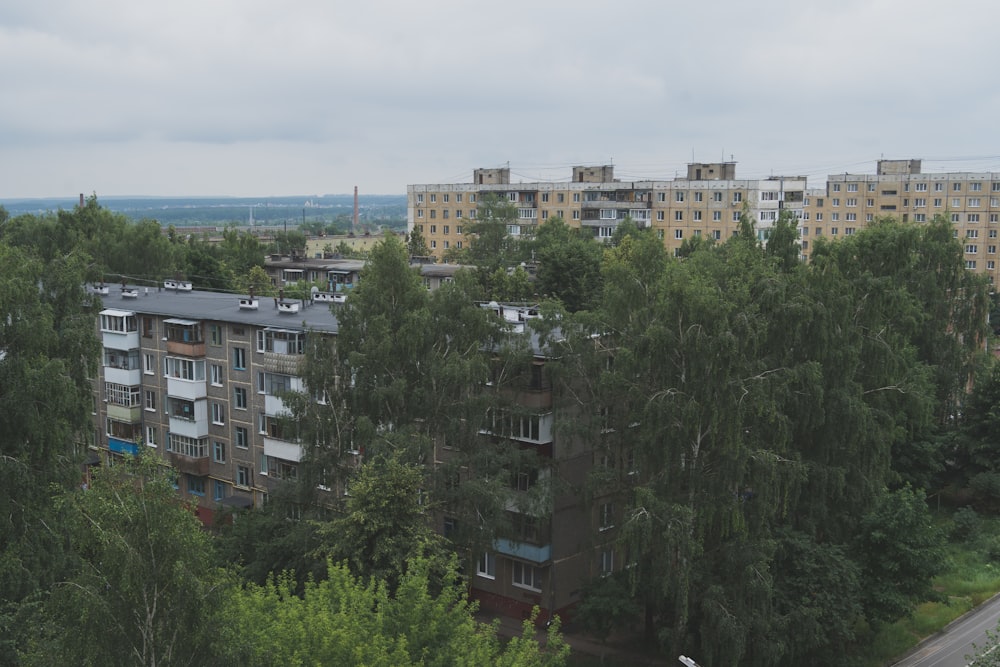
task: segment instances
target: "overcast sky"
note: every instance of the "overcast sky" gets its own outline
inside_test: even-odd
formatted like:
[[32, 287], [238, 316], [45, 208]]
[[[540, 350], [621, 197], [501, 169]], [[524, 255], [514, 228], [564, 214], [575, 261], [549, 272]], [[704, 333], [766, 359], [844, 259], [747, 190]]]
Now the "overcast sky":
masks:
[[490, 2], [431, 0], [170, 0], [13, 0], [0, 4], [0, 198], [101, 195], [216, 195], [255, 196], [336, 193], [403, 193], [408, 183], [470, 182], [473, 168], [510, 165], [513, 180], [568, 180], [571, 164], [613, 164], [622, 180], [674, 178], [691, 161], [737, 160], [737, 177], [806, 174], [819, 185], [827, 173], [872, 172], [879, 157], [924, 158], [925, 171], [1000, 170], [999, 4], [991, 0], [893, 0], [633, 1], [549, 0]]

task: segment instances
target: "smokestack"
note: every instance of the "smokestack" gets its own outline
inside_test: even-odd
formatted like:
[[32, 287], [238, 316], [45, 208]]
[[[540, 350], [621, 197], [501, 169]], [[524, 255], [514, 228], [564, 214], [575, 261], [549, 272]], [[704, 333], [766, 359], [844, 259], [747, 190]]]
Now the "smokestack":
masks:
[[352, 227], [351, 231], [356, 233], [358, 226], [358, 216], [359, 218], [358, 209], [358, 188], [356, 185], [354, 188], [354, 205], [352, 223]]
[[84, 208], [85, 204], [85, 198], [83, 193], [80, 193], [79, 198], [79, 206], [81, 209]]

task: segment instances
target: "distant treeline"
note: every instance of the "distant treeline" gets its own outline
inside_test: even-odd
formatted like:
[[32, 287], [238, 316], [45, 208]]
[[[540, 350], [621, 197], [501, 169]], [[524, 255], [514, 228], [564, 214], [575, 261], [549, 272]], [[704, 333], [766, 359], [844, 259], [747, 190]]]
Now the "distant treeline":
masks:
[[[212, 197], [115, 197], [101, 198], [101, 206], [134, 220], [155, 220], [166, 226], [225, 226], [231, 224], [248, 225], [252, 217], [255, 224], [266, 225], [284, 224], [295, 225], [305, 222], [341, 223], [350, 221], [353, 211], [353, 195], [323, 195], [312, 197], [304, 196], [252, 198]], [[394, 228], [406, 226], [406, 195], [359, 195], [359, 219], [366, 223], [374, 223]], [[67, 198], [9, 200], [0, 203], [12, 217], [24, 213], [37, 214], [71, 209], [78, 205], [78, 199]]]

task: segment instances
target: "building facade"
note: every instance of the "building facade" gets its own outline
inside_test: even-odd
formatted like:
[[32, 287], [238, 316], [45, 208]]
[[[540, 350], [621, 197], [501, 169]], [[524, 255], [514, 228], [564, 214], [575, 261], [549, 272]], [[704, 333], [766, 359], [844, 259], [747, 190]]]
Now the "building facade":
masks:
[[996, 284], [998, 277], [997, 252], [1000, 223], [1000, 172], [964, 172], [922, 173], [920, 160], [879, 160], [875, 174], [841, 174], [828, 176], [825, 188], [808, 191], [798, 230], [803, 257], [807, 258], [817, 237], [837, 238], [850, 235], [880, 217], [891, 216], [904, 222], [925, 223], [939, 214], [952, 223], [954, 237], [962, 240], [966, 268], [986, 275], [992, 284]]
[[723, 242], [738, 230], [740, 213], [745, 209], [754, 222], [759, 238], [765, 240], [780, 211], [787, 208], [798, 220], [802, 257], [807, 259], [817, 236], [839, 237], [849, 235], [878, 218], [891, 215], [905, 222], [925, 223], [940, 214], [954, 224], [955, 237], [962, 240], [968, 269], [986, 274], [994, 284], [998, 279], [997, 251], [1000, 210], [1000, 172], [921, 173], [921, 160], [878, 160], [876, 174], [829, 174], [823, 188], [809, 188], [804, 176], [779, 176], [753, 180], [737, 179], [735, 162], [689, 164], [685, 178], [625, 182], [614, 178], [612, 166], [574, 167], [567, 182], [510, 183], [510, 168], [474, 170], [472, 183], [411, 185], [407, 189], [409, 230], [419, 227], [435, 256], [439, 258], [449, 249], [469, 243], [464, 230], [475, 217], [477, 198], [492, 192], [516, 205], [519, 220], [508, 229], [512, 235], [530, 234], [537, 225], [551, 217], [561, 217], [571, 226], [589, 229], [597, 239], [607, 239], [627, 216], [640, 226], [654, 229], [669, 250], [677, 251], [685, 240], [699, 237]]
[[99, 287], [104, 307], [97, 322], [103, 349], [98, 376], [95, 380], [94, 431], [91, 462], [113, 463], [116, 457], [137, 454], [141, 447], [154, 452], [177, 470], [178, 492], [197, 501], [199, 518], [210, 524], [215, 511], [224, 506], [260, 507], [266, 494], [281, 480], [295, 479], [302, 449], [281, 418], [287, 412], [280, 396], [284, 391], [304, 389], [298, 370], [304, 356], [307, 335], [335, 335], [338, 324], [330, 309], [333, 294], [321, 293], [309, 302], [262, 299], [192, 290], [190, 283], [169, 280], [160, 288]]
[[466, 228], [475, 217], [478, 199], [491, 192], [512, 203], [517, 208], [517, 221], [507, 230], [514, 236], [531, 235], [537, 225], [552, 217], [560, 217], [571, 226], [588, 229], [597, 239], [609, 239], [622, 221], [629, 218], [641, 227], [652, 228], [669, 249], [678, 249], [685, 240], [699, 237], [725, 240], [738, 230], [740, 215], [745, 209], [753, 219], [762, 239], [777, 219], [778, 210], [788, 208], [801, 217], [808, 181], [804, 176], [773, 177], [762, 179], [736, 179], [735, 162], [689, 164], [686, 177], [671, 180], [623, 181], [614, 178], [613, 165], [573, 167], [570, 182], [548, 183], [510, 183], [509, 169], [476, 169], [471, 184], [408, 185], [408, 230], [419, 228], [435, 257], [441, 258], [450, 248], [461, 248], [467, 243]]

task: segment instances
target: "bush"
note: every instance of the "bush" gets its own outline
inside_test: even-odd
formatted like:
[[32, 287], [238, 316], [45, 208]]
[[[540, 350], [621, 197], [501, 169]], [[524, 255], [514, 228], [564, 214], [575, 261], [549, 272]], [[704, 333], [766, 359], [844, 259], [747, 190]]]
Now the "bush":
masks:
[[967, 541], [976, 534], [980, 524], [980, 518], [976, 511], [970, 507], [962, 507], [955, 512], [952, 518], [953, 524], [950, 533], [950, 538], [954, 541]]

